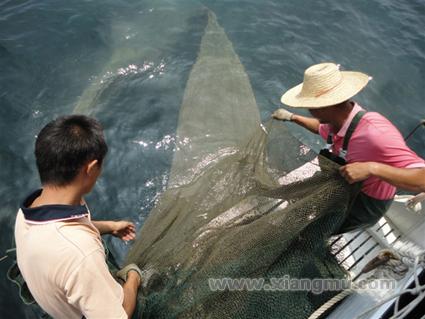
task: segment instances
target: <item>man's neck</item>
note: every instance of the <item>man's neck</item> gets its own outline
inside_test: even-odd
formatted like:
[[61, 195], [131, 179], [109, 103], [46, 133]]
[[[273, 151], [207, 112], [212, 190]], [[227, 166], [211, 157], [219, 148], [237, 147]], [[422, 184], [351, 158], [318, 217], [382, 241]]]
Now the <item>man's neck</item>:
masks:
[[343, 107], [336, 107], [333, 111], [335, 112], [333, 121], [330, 123], [336, 133], [340, 130], [349, 116], [354, 106], [354, 102], [350, 101]]
[[79, 205], [83, 204], [83, 194], [72, 185], [68, 186], [61, 187], [48, 185], [44, 185], [43, 190], [40, 196], [34, 200], [30, 207], [34, 207], [46, 205]]

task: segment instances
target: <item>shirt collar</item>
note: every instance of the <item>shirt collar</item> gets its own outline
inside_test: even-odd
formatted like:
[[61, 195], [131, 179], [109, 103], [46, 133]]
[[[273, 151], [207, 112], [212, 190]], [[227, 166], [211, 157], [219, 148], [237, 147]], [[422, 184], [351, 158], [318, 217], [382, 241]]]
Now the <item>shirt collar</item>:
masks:
[[363, 109], [360, 105], [355, 102], [354, 101], [354, 106], [352, 110], [348, 116], [344, 123], [340, 129], [337, 133], [338, 136], [340, 137], [344, 137], [354, 117], [359, 111], [363, 110]]
[[86, 205], [63, 205], [59, 204], [49, 205], [44, 205], [36, 207], [30, 208], [30, 206], [34, 201], [37, 198], [41, 195], [43, 189], [38, 189], [25, 198], [21, 206], [21, 209], [24, 215], [27, 222], [36, 224], [53, 222], [69, 220], [81, 218], [90, 215], [88, 209]]

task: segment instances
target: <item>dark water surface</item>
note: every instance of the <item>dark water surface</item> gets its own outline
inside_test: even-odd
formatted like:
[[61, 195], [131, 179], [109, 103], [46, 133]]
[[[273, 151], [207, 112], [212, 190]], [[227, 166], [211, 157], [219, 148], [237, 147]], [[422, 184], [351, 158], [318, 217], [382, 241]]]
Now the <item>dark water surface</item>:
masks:
[[[282, 92], [299, 83], [305, 68], [314, 63], [329, 61], [340, 63], [344, 69], [364, 71], [375, 78], [357, 99], [367, 109], [380, 112], [389, 118], [406, 136], [425, 115], [425, 0], [306, 1], [238, 1], [234, 0], [204, 1], [110, 1], [11, 1], [0, 1], [0, 258], [5, 250], [13, 246], [13, 226], [17, 207], [24, 196], [39, 185], [34, 163], [33, 146], [36, 134], [47, 122], [60, 115], [72, 113], [77, 105], [84, 105], [80, 110], [96, 117], [103, 123], [110, 148], [103, 175], [88, 200], [95, 218], [129, 218], [140, 227], [154, 204], [157, 197], [166, 186], [174, 148], [179, 109], [190, 70], [195, 62], [206, 21], [205, 5], [214, 11], [225, 30], [248, 73], [263, 121], [278, 107]], [[0, 263], [0, 318], [36, 318], [31, 309], [20, 305], [16, 292], [2, 275], [11, 263], [7, 260]], [[425, 130], [419, 130], [408, 142], [420, 156], [425, 157]], [[318, 139], [291, 125], [298, 138], [317, 148]], [[115, 253], [122, 259], [128, 249], [125, 244], [112, 240]]]

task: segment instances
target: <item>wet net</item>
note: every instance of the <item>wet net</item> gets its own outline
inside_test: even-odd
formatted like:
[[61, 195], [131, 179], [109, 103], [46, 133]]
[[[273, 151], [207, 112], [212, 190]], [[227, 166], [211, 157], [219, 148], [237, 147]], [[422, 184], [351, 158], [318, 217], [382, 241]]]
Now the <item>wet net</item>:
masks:
[[[159, 199], [142, 228], [139, 238], [126, 259], [154, 272], [139, 297], [143, 307], [140, 316], [144, 318], [305, 318], [338, 292], [289, 291], [287, 286], [270, 286], [272, 278], [342, 278], [345, 274], [327, 248], [327, 240], [342, 224], [355, 191], [338, 175], [337, 164], [320, 157], [293, 137], [282, 122], [270, 121], [260, 126], [259, 114], [248, 78], [233, 48], [213, 14], [209, 13], [208, 23], [201, 45], [198, 59], [191, 72], [180, 112], [177, 149], [173, 161], [168, 188]], [[261, 279], [256, 287], [229, 281], [213, 281], [226, 278], [236, 279], [251, 278]]]
[[[350, 199], [350, 189], [338, 175], [335, 164], [325, 159], [318, 160], [314, 153], [296, 143], [284, 127], [272, 127], [271, 122], [267, 127], [269, 136], [259, 129], [251, 140], [242, 148], [218, 157], [190, 177], [184, 176], [185, 184], [169, 188], [162, 196], [143, 227], [139, 240], [133, 247], [128, 257], [128, 261], [135, 261], [142, 268], [153, 269], [157, 272], [145, 290], [143, 318], [260, 318], [305, 318], [337, 292], [327, 292], [317, 294], [310, 291], [250, 291], [248, 286], [211, 285], [212, 279], [227, 278], [263, 278], [266, 285], [273, 278], [341, 278], [344, 274], [327, 248], [327, 240], [338, 228], [344, 219]], [[299, 156], [289, 158], [284, 147], [272, 147], [291, 145], [291, 154], [298, 146]], [[289, 286], [276, 286], [278, 290]], [[260, 285], [252, 288], [265, 288]]]

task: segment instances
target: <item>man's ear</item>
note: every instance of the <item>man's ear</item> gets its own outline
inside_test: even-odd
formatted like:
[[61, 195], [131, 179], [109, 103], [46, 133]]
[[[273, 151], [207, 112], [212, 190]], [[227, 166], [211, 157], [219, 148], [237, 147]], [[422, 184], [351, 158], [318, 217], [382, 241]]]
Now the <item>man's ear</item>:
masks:
[[86, 174], [90, 176], [96, 173], [97, 173], [98, 169], [99, 169], [98, 165], [98, 160], [96, 159], [91, 161], [86, 164]]

